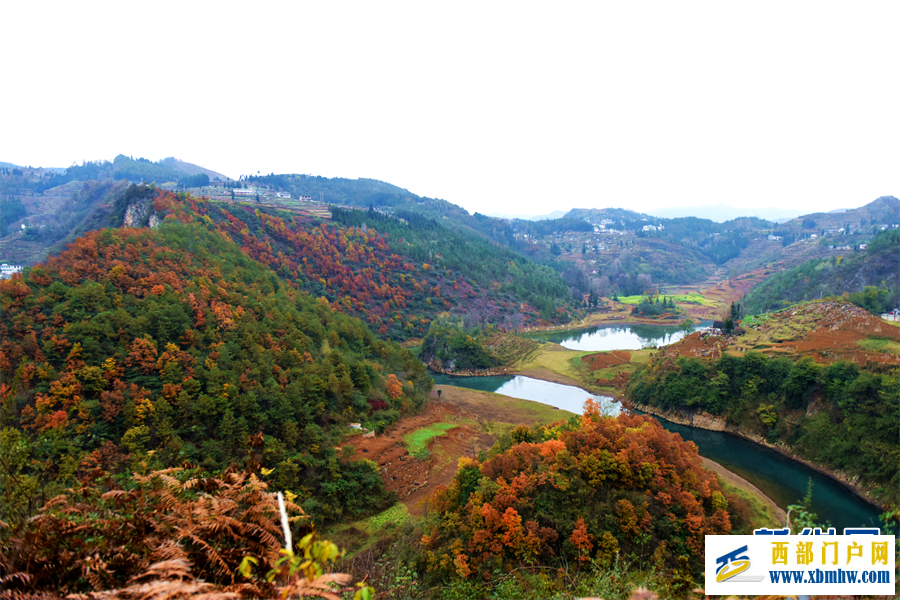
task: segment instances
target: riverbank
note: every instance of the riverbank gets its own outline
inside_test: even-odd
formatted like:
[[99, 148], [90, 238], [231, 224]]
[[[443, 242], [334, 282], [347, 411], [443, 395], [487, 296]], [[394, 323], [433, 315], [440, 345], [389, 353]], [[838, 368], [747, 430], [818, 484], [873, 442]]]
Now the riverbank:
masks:
[[[554, 343], [545, 343], [540, 353], [509, 373], [522, 375], [553, 382], [580, 387], [590, 392], [614, 397], [626, 408], [634, 408], [676, 424], [703, 430], [716, 431], [736, 436], [754, 444], [771, 450], [820, 474], [838, 483], [868, 505], [883, 511], [885, 506], [872, 496], [872, 489], [861, 486], [857, 477], [833, 470], [798, 455], [786, 447], [773, 444], [761, 436], [729, 426], [724, 420], [705, 414], [685, 414], [662, 411], [655, 407], [635, 405], [624, 398], [623, 390], [597, 386], [585, 381], [583, 375], [573, 364], [573, 359], [598, 352], [568, 350]], [[631, 352], [630, 366], [616, 366], [615, 371], [631, 371], [648, 361], [654, 351], [647, 349]]]
[[702, 463], [705, 468], [716, 473], [724, 487], [731, 487], [750, 504], [752, 513], [755, 499], [762, 507], [757, 507], [757, 515], [754, 521], [759, 527], [766, 527], [775, 528], [783, 526], [787, 519], [786, 511], [779, 507], [774, 501], [758, 488], [748, 481], [714, 461], [708, 458], [701, 456]]
[[649, 406], [619, 399], [623, 406], [629, 409], [635, 409], [642, 412], [673, 423], [693, 428], [730, 434], [773, 451], [791, 460], [804, 465], [810, 469], [838, 483], [866, 503], [881, 510], [885, 510], [885, 506], [871, 495], [872, 490], [859, 485], [858, 477], [852, 477], [842, 472], [833, 470], [798, 455], [785, 446], [772, 444], [759, 435], [744, 431], [727, 423], [724, 419], [717, 418], [711, 415], [694, 413], [690, 414], [662, 410], [657, 407]]
[[[505, 395], [502, 389], [505, 383], [495, 392], [476, 391], [466, 387], [458, 387], [440, 377], [441, 382], [435, 385], [435, 393], [439, 392], [443, 402], [457, 406], [481, 422], [492, 421], [509, 423], [511, 415], [505, 414], [511, 406], [537, 411], [545, 421], [549, 415], [552, 420], [566, 419], [575, 413], [561, 409], [553, 409], [551, 404], [534, 400], [514, 399]], [[747, 502], [754, 522], [761, 527], [779, 527], [784, 523], [785, 513], [771, 497], [740, 475], [728, 469], [716, 461], [700, 456], [704, 467], [716, 473], [725, 490]], [[544, 367], [528, 370], [535, 383], [554, 384], [583, 388], [569, 378], [555, 373]], [[458, 384], [464, 386], [488, 383], [489, 378], [462, 378]], [[521, 423], [529, 425], [540, 419], [522, 413]], [[515, 386], [513, 396], [524, 391], [523, 387]], [[498, 432], [491, 425], [486, 431]], [[536, 379], [543, 374], [547, 379]], [[547, 413], [548, 408], [553, 412]]]
[[680, 315], [676, 318], [663, 319], [634, 316], [631, 312], [631, 307], [627, 305], [621, 305], [624, 307], [613, 312], [601, 313], [592, 313], [581, 319], [571, 321], [565, 324], [527, 327], [520, 328], [516, 333], [558, 332], [609, 325], [627, 326], [632, 325], [645, 325], [671, 327], [678, 327], [685, 318], [697, 319], [698, 317], [687, 315]]

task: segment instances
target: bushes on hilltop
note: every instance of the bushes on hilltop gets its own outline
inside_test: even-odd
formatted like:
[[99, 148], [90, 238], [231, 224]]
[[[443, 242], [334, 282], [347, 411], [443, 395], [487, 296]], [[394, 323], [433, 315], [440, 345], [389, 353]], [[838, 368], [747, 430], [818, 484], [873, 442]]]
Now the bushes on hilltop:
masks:
[[557, 567], [565, 564], [606, 569], [621, 561], [655, 568], [685, 582], [702, 571], [704, 535], [743, 531], [748, 529], [746, 506], [722, 493], [714, 474], [703, 469], [695, 446], [666, 431], [653, 418], [624, 415], [614, 418], [600, 416], [597, 406], [589, 401], [584, 417], [533, 431], [522, 425], [502, 444], [497, 444], [482, 462], [463, 459], [454, 481], [436, 492], [423, 539], [428, 570], [445, 580], [490, 581], [495, 574], [538, 565]]

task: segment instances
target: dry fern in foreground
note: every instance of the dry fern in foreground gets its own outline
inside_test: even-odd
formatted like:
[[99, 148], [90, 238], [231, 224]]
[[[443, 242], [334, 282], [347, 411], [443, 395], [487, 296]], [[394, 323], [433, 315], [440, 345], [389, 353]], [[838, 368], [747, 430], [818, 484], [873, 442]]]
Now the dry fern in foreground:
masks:
[[[48, 592], [61, 595], [108, 589], [125, 589], [138, 575], [151, 577], [161, 565], [189, 564], [209, 584], [224, 589], [231, 587], [238, 593], [264, 596], [275, 590], [264, 578], [239, 581], [238, 568], [245, 556], [253, 557], [263, 568], [273, 569], [280, 556], [279, 511], [275, 495], [253, 474], [229, 471], [220, 477], [199, 478], [182, 469], [169, 469], [144, 475], [134, 474], [132, 489], [114, 489], [103, 494], [88, 485], [69, 490], [48, 502], [36, 515], [13, 530], [5, 532], [0, 541], [0, 569], [4, 594]], [[299, 519], [304, 515], [298, 506], [288, 502], [287, 508]]]

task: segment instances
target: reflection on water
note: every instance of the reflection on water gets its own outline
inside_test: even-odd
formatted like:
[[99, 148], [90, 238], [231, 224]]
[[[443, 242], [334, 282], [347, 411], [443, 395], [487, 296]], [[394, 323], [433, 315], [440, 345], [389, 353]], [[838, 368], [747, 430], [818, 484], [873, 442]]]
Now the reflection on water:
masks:
[[599, 403], [604, 414], [615, 416], [621, 412], [621, 405], [612, 397], [594, 394], [580, 388], [521, 376], [461, 377], [433, 373], [432, 376], [436, 384], [448, 385], [498, 393], [515, 398], [534, 401], [549, 405], [577, 414], [582, 414], [584, 402], [591, 397]]
[[[522, 334], [526, 337], [559, 344], [568, 349], [582, 351], [637, 350], [643, 348], [664, 346], [678, 341], [686, 335], [678, 326], [626, 325], [607, 325], [597, 327], [555, 332], [537, 332]], [[702, 321], [695, 324], [692, 331], [696, 331], [710, 325], [711, 321]]]
[[[813, 480], [813, 511], [818, 514], [818, 523], [827, 522], [838, 528], [858, 526], [878, 526], [880, 511], [860, 499], [841, 484], [775, 452], [729, 434], [692, 428], [660, 420], [665, 428], [696, 444], [701, 455], [717, 462], [751, 482], [783, 508], [801, 501], [805, 495], [808, 481]], [[621, 412], [620, 404], [611, 397], [594, 395], [580, 388], [521, 376], [460, 377], [432, 373], [435, 383], [498, 393], [512, 397], [544, 403], [579, 415], [588, 396], [597, 399], [608, 414], [616, 415]]]

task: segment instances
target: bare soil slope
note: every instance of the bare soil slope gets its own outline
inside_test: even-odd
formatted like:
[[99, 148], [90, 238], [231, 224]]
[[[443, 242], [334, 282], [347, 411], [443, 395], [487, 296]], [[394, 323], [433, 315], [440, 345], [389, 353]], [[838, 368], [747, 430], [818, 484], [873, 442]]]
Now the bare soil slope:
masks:
[[870, 338], [886, 338], [900, 343], [900, 329], [887, 324], [863, 309], [848, 303], [829, 301], [816, 301], [802, 304], [777, 312], [746, 320], [741, 323], [744, 333], [736, 336], [708, 335], [702, 332], [697, 332], [661, 350], [668, 356], [685, 356], [717, 359], [724, 351], [740, 353], [750, 350], [771, 354], [781, 353], [811, 357], [817, 362], [826, 364], [842, 360], [851, 361], [861, 365], [871, 362], [900, 364], [897, 354], [889, 350], [883, 351], [866, 350], [860, 343]]
[[[475, 458], [479, 451], [490, 448], [496, 440], [497, 434], [519, 424], [534, 425], [540, 423], [549, 423], [571, 417], [570, 413], [535, 403], [517, 400], [496, 394], [447, 386], [436, 386], [432, 401], [422, 413], [402, 419], [383, 434], [368, 438], [357, 436], [346, 440], [345, 445], [353, 445], [358, 456], [372, 460], [378, 465], [383, 480], [388, 490], [395, 491], [412, 514], [421, 515], [427, 510], [426, 502], [437, 486], [449, 484], [457, 470], [458, 460], [463, 457]], [[430, 456], [428, 460], [421, 460], [409, 454], [402, 436], [436, 423], [449, 423], [457, 425], [441, 436], [432, 439], [429, 446]], [[441, 390], [441, 400], [437, 395], [437, 390]]]

